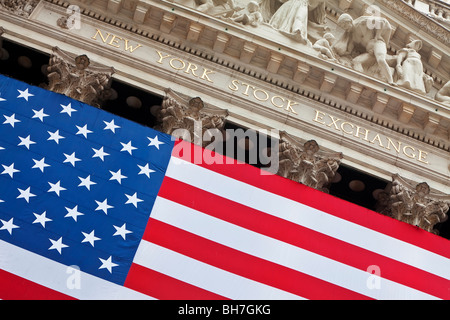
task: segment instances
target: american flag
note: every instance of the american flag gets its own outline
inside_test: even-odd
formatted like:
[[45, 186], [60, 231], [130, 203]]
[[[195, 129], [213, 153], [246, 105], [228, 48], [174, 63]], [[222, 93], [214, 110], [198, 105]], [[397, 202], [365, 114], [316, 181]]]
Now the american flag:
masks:
[[[450, 244], [448, 240], [281, 177], [262, 173], [260, 169], [215, 155], [215, 164], [203, 149], [182, 141], [175, 141], [167, 135], [66, 97], [0, 75], [0, 299], [237, 299], [241, 300], [306, 299], [450, 299]], [[196, 161], [195, 153], [203, 155], [202, 161]]]

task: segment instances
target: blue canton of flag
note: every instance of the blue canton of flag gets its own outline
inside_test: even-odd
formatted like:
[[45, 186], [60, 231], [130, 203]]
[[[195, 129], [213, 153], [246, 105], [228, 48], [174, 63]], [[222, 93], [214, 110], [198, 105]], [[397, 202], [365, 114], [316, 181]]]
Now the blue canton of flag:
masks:
[[163, 179], [174, 143], [169, 136], [66, 97], [0, 75], [0, 239], [17, 246], [68, 266], [77, 266], [82, 271], [119, 284], [123, 284], [144, 231], [155, 199]]

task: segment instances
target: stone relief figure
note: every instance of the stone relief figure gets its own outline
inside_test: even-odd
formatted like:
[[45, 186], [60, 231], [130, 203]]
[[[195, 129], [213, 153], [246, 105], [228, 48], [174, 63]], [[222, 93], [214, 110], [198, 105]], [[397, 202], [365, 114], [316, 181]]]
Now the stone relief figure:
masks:
[[342, 153], [330, 153], [321, 151], [316, 141], [312, 140], [306, 141], [303, 145], [285, 132], [282, 132], [280, 136], [279, 151], [279, 169], [277, 174], [279, 175], [306, 185], [324, 192], [328, 192], [328, 187], [338, 168], [343, 157]]
[[263, 17], [260, 11], [260, 9], [259, 4], [255, 1], [250, 1], [247, 5], [246, 12], [242, 13], [237, 13], [236, 11], [230, 19], [231, 21], [245, 25], [250, 25], [254, 27], [256, 27], [262, 23], [263, 21]]
[[20, 16], [27, 17], [29, 16], [37, 5], [39, 1], [37, 0], [0, 0], [0, 7], [2, 7], [15, 14]]
[[405, 48], [398, 51], [396, 70], [399, 78], [396, 83], [397, 85], [417, 92], [423, 94], [425, 94], [430, 91], [434, 80], [423, 72], [423, 67], [420, 54], [418, 52], [422, 46], [422, 42], [419, 40], [414, 40], [407, 44]]
[[198, 11], [206, 13], [216, 17], [229, 17], [237, 11], [241, 10], [243, 8], [237, 8], [233, 0], [195, 0], [195, 7]]
[[450, 81], [449, 81], [436, 93], [435, 98], [435, 100], [444, 104], [450, 106]]
[[[389, 21], [383, 17], [363, 15], [354, 20], [349, 14], [343, 13], [338, 20], [338, 24], [344, 31], [343, 35], [334, 43], [333, 48], [335, 52], [341, 57], [344, 64], [351, 64], [354, 69], [360, 72], [369, 73], [375, 76], [379, 72], [382, 76], [384, 80], [393, 85], [394, 84], [393, 73], [387, 61], [387, 48], [392, 30]], [[355, 53], [360, 53], [356, 56], [355, 57]]]
[[284, 2], [283, 0], [260, 0], [259, 4], [262, 16], [263, 16], [263, 21], [267, 23], [269, 22], [273, 15], [281, 6]]
[[281, 33], [299, 42], [306, 44], [310, 43], [308, 39], [308, 23], [310, 21], [319, 25], [324, 23], [326, 14], [325, 9], [325, 0], [288, 0], [283, 3], [273, 15], [269, 21], [269, 25], [270, 25]]
[[49, 83], [45, 88], [52, 91], [63, 94], [67, 96], [88, 104], [98, 107], [100, 107], [101, 103], [109, 94], [111, 76], [115, 71], [113, 67], [96, 66], [92, 66], [90, 60], [86, 55], [74, 56], [54, 46], [47, 70]]
[[332, 45], [335, 39], [334, 35], [332, 33], [328, 32], [324, 34], [323, 38], [318, 40], [314, 43], [313, 48], [318, 51], [319, 51], [319, 56], [325, 59], [329, 59], [335, 61], [337, 61], [335, 54], [333, 50]]

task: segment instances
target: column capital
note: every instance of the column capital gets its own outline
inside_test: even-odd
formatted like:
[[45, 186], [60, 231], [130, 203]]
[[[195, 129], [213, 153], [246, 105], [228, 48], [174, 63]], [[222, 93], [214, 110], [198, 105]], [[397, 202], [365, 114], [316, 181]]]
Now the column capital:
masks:
[[303, 143], [299, 141], [285, 132], [280, 132], [279, 157], [279, 169], [278, 174], [282, 176], [306, 185], [324, 192], [329, 192], [328, 188], [339, 167], [343, 154], [338, 152], [328, 152], [320, 150], [319, 146], [315, 140], [310, 140]]
[[450, 204], [450, 196], [432, 192], [428, 184], [425, 182], [418, 183], [410, 182], [397, 174], [392, 174], [392, 185], [389, 194], [389, 198], [377, 211], [396, 219], [421, 228], [431, 233], [438, 234], [438, 231], [434, 229], [436, 224], [446, 221], [448, 217], [447, 214]]
[[108, 97], [111, 81], [111, 77], [115, 72], [114, 68], [92, 63], [86, 55], [76, 55], [62, 50], [54, 46], [49, 62], [48, 71], [48, 77], [49, 83], [46, 87], [46, 89], [59, 93], [93, 106], [100, 107], [102, 102]]
[[163, 100], [161, 107], [156, 112], [156, 117], [159, 124], [154, 128], [168, 134], [174, 135], [183, 139], [204, 147], [211, 142], [210, 138], [216, 134], [218, 134], [217, 129], [222, 136], [226, 118], [228, 115], [228, 111], [206, 105], [200, 97], [188, 97], [177, 93], [169, 88], [165, 90], [166, 95]]

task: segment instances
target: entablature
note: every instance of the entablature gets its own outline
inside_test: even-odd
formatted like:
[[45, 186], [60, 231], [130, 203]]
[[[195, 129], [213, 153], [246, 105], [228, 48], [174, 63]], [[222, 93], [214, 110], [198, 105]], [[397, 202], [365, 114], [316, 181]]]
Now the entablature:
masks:
[[[250, 29], [204, 14], [171, 1], [127, 1], [65, 2], [53, 0], [40, 2], [30, 17], [24, 18], [5, 12], [5, 37], [36, 45], [50, 53], [53, 47], [51, 39], [59, 39], [67, 50], [90, 55], [96, 60], [116, 69], [115, 77], [161, 92], [174, 85], [185, 94], [196, 91], [210, 104], [230, 111], [230, 119], [256, 127], [276, 128], [305, 139], [318, 138], [321, 145], [330, 150], [343, 149], [344, 159], [354, 166], [379, 172], [378, 163], [385, 161], [389, 164], [382, 169], [386, 177], [397, 168], [414, 174], [400, 173], [417, 181], [423, 171], [441, 186], [436, 188], [445, 192], [449, 187], [449, 152], [450, 107], [438, 102], [428, 95], [421, 95], [331, 61], [320, 58], [314, 49], [281, 37], [276, 30], [264, 29], [269, 32], [266, 37]], [[63, 28], [56, 21], [70, 14], [66, 9], [72, 3], [80, 5], [82, 28], [78, 30]], [[386, 149], [386, 141], [376, 135], [382, 132], [395, 141], [405, 141], [399, 153]], [[434, 82], [435, 90], [448, 78], [447, 66], [448, 56], [444, 55], [438, 64], [443, 79]], [[361, 154], [370, 154], [377, 143], [383, 152], [371, 155], [374, 160], [360, 159]], [[438, 166], [432, 168], [424, 167], [425, 154], [429, 155], [426, 161], [439, 162]], [[329, 6], [330, 21], [334, 23], [339, 12]], [[215, 83], [208, 81], [209, 73], [205, 69], [218, 74]], [[401, 25], [396, 28], [393, 39], [399, 39]], [[436, 48], [445, 46], [439, 40], [432, 40], [440, 44]], [[24, 27], [33, 33], [23, 33]], [[411, 167], [411, 159], [416, 162]], [[332, 122], [338, 118], [340, 122]], [[372, 135], [364, 135], [370, 131]]]
[[[427, 94], [419, 94], [401, 87], [389, 85], [384, 81], [346, 67], [341, 64], [319, 58], [316, 51], [310, 47], [293, 42], [288, 37], [280, 37], [276, 30], [266, 29], [265, 37], [250, 27], [237, 25], [221, 19], [215, 19], [206, 14], [171, 1], [106, 1], [72, 2], [87, 7], [82, 10], [82, 14], [157, 41], [203, 58], [209, 63], [216, 63], [253, 76], [257, 79], [278, 85], [294, 92], [340, 108], [347, 111], [419, 139], [424, 142], [449, 150], [450, 107], [435, 100], [432, 96], [450, 79], [448, 69], [450, 64], [448, 55], [443, 53], [446, 44], [427, 35], [421, 50], [430, 56], [424, 58], [424, 72], [434, 79], [433, 89]], [[420, 33], [413, 35], [411, 31], [413, 26], [403, 27], [407, 23], [396, 26], [388, 49], [394, 54], [410, 40], [419, 37]], [[349, 12], [361, 11], [366, 3], [354, 1], [346, 8], [343, 1], [328, 1], [327, 6], [328, 20], [334, 24], [342, 7]], [[56, 2], [68, 7], [68, 3]], [[392, 13], [389, 18], [393, 19]]]

